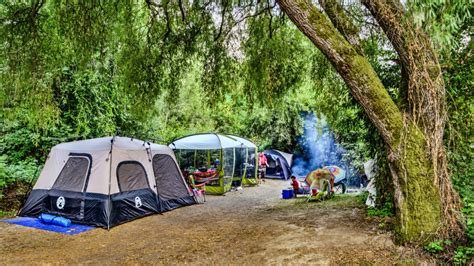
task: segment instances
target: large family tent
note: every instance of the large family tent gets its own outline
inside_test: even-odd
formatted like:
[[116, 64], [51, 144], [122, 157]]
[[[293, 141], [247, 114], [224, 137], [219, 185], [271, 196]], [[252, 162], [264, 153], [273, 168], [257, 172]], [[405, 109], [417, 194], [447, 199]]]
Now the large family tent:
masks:
[[106, 137], [60, 144], [53, 147], [49, 155], [41, 174], [20, 213], [21, 216], [36, 216], [42, 213], [53, 214], [69, 218], [76, 222], [108, 228], [150, 214], [159, 213], [195, 203], [193, 195], [179, 170], [173, 151], [167, 146], [148, 143], [140, 140], [122, 137]]
[[236, 151], [242, 146], [241, 142], [228, 136], [212, 133], [200, 133], [186, 136], [172, 141], [169, 145], [175, 152], [179, 164], [183, 172], [191, 174], [199, 174], [199, 172], [208, 172], [213, 173], [207, 180], [205, 188], [206, 192], [212, 194], [223, 194], [231, 189], [236, 166]]
[[257, 146], [249, 140], [245, 138], [233, 135], [227, 135], [241, 143], [241, 147], [237, 150], [236, 165], [236, 171], [238, 178], [240, 178], [242, 185], [258, 185], [258, 178], [258, 165]]
[[272, 178], [284, 179], [286, 180], [290, 178], [292, 174], [291, 168], [292, 164], [293, 154], [286, 153], [278, 150], [271, 149], [263, 151], [263, 152], [267, 159], [269, 165], [266, 169], [265, 177]]

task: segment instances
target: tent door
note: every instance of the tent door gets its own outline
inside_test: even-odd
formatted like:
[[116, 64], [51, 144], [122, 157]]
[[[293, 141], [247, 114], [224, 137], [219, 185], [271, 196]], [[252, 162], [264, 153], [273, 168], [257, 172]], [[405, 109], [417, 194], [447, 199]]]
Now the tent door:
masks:
[[169, 210], [170, 204], [165, 202], [171, 202], [174, 200], [186, 198], [192, 195], [189, 190], [183, 177], [178, 167], [172, 157], [166, 154], [155, 154], [153, 158], [152, 162], [155, 179], [158, 203], [164, 205], [160, 205], [159, 207], [161, 211]]
[[84, 218], [86, 194], [92, 163], [92, 156], [89, 154], [70, 153], [67, 161], [49, 192], [50, 202], [50, 208], [51, 212], [73, 218], [77, 220], [83, 220]]

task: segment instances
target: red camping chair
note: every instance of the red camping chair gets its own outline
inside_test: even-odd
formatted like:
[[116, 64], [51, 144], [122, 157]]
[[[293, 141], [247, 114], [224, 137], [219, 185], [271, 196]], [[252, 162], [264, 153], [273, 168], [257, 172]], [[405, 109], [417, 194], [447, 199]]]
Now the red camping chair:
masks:
[[208, 180], [202, 182], [196, 181], [196, 180], [192, 174], [191, 173], [188, 177], [189, 181], [189, 184], [192, 189], [194, 196], [198, 204], [199, 203], [203, 203], [206, 201], [205, 196], [205, 186], [208, 181]]

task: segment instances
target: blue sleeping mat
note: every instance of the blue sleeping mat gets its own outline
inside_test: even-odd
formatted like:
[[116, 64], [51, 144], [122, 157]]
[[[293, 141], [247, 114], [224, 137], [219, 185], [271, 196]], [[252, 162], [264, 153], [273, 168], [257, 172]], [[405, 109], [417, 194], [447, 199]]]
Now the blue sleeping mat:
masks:
[[79, 234], [80, 233], [94, 229], [95, 227], [91, 226], [75, 224], [71, 224], [71, 226], [67, 227], [60, 226], [56, 225], [42, 223], [38, 218], [28, 217], [20, 217], [7, 220], [2, 220], [2, 222], [24, 226], [38, 229], [43, 230], [61, 233], [71, 235]]

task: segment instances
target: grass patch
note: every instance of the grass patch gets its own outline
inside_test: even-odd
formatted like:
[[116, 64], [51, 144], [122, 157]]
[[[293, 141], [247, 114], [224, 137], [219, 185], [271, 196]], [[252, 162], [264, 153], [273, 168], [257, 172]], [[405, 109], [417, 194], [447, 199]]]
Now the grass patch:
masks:
[[16, 213], [15, 211], [4, 211], [0, 210], [0, 218], [7, 218], [14, 217]]
[[292, 199], [286, 200], [284, 205], [294, 206], [293, 207], [306, 209], [307, 208], [364, 208], [364, 204], [360, 200], [359, 195], [345, 194], [335, 194], [332, 198], [325, 200], [317, 202], [318, 201], [308, 202], [306, 197], [300, 197]]
[[392, 203], [390, 202], [386, 202], [384, 205], [379, 208], [375, 208], [371, 207], [367, 209], [367, 215], [369, 216], [386, 217], [390, 217], [394, 216], [394, 207]]

